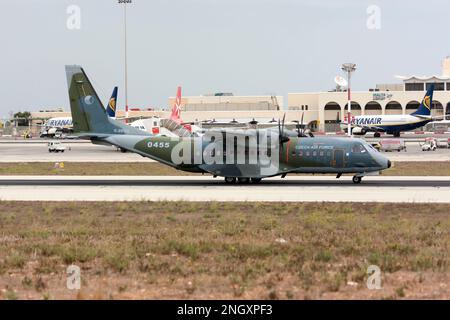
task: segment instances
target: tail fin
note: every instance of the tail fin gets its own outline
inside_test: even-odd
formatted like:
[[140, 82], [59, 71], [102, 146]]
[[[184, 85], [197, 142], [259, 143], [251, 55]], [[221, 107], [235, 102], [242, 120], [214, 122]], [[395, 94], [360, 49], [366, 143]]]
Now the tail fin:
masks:
[[182, 122], [180, 117], [181, 109], [181, 86], [178, 86], [177, 91], [176, 99], [172, 109], [172, 111], [170, 119], [178, 123], [180, 123]]
[[116, 134], [148, 135], [147, 133], [109, 118], [97, 94], [82, 67], [77, 65], [65, 66], [67, 79], [71, 111], [72, 115], [74, 132], [80, 136], [85, 136], [89, 137], [96, 136], [104, 136]]
[[109, 117], [114, 118], [115, 118], [116, 112], [116, 106], [118, 91], [118, 86], [114, 87], [113, 92], [107, 106], [106, 111]]
[[429, 116], [431, 115], [432, 97], [433, 99], [434, 84], [431, 84], [431, 85], [427, 91], [418, 109], [413, 113], [411, 115], [425, 116]]

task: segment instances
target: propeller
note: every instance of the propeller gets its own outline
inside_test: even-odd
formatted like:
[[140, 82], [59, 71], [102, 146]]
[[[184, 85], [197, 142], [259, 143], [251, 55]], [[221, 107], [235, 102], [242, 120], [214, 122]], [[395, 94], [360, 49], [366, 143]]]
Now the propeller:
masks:
[[304, 124], [303, 126], [304, 113], [302, 113], [301, 120], [299, 123], [297, 120], [297, 137], [306, 137], [305, 133], [304, 132]]
[[309, 129], [307, 130], [305, 129], [304, 122], [304, 113], [302, 113], [301, 121], [300, 124], [297, 124], [297, 135], [299, 138], [302, 137], [307, 137], [306, 133], [305, 133], [306, 131], [309, 137], [314, 137], [313, 133]]
[[279, 143], [282, 145], [290, 140], [289, 137], [284, 134], [285, 122], [285, 113], [284, 115], [280, 125], [280, 120], [278, 120], [279, 138]]

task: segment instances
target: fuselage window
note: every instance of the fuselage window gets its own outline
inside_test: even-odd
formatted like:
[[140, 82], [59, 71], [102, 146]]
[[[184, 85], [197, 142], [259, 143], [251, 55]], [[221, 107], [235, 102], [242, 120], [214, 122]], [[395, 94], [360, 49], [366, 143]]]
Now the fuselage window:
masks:
[[352, 152], [355, 153], [365, 153], [366, 151], [366, 150], [362, 144], [358, 143], [352, 146]]

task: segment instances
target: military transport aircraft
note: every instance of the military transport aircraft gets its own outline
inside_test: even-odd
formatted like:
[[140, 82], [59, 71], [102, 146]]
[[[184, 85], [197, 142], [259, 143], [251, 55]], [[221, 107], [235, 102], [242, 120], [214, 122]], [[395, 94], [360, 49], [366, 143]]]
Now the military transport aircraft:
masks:
[[226, 183], [246, 183], [250, 182], [257, 183], [263, 178], [294, 173], [334, 173], [338, 178], [344, 173], [354, 173], [353, 182], [360, 183], [363, 176], [373, 174], [390, 167], [391, 162], [362, 139], [352, 138], [307, 137], [299, 131], [297, 136], [287, 135], [284, 131], [284, 122], [278, 121], [278, 130], [222, 130], [208, 130], [202, 137], [171, 137], [155, 136], [117, 121], [108, 117], [97, 94], [84, 71], [79, 65], [65, 66], [75, 135], [98, 144], [111, 144], [157, 161], [180, 170], [203, 173], [224, 177]]

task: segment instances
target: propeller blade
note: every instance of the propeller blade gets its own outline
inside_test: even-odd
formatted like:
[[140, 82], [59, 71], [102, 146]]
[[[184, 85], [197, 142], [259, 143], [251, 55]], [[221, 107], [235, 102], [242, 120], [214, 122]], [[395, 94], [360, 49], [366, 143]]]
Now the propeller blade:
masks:
[[302, 114], [301, 121], [302, 135], [303, 137], [304, 135], [304, 120], [303, 122], [304, 118], [304, 111]]

